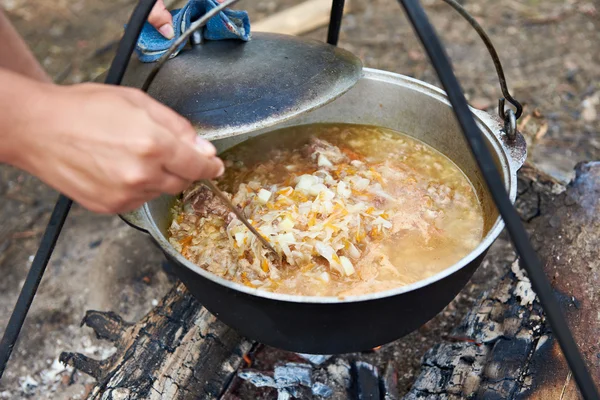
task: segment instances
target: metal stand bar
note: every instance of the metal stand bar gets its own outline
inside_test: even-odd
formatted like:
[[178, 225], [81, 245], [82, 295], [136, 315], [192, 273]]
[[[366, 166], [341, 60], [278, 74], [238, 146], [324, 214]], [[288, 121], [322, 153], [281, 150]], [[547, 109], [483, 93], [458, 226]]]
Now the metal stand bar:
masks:
[[46, 268], [72, 204], [71, 200], [63, 195], [60, 195], [57, 201], [42, 239], [39, 247], [18, 298], [1, 341], [0, 344], [0, 379], [5, 369], [26, 317]]
[[336, 46], [339, 40], [339, 36], [343, 14], [345, 0], [333, 0], [327, 37], [327, 43]]
[[[72, 200], [61, 194], [57, 201], [28, 274], [0, 343], [0, 379], [1, 379], [11, 354], [38, 288], [73, 202]], [[108, 72], [105, 83], [119, 85], [122, 79], [142, 28], [156, 0], [140, 0], [133, 12], [120, 43], [115, 57]]]
[[599, 398], [594, 382], [580, 353], [556, 299], [552, 288], [543, 270], [543, 266], [531, 244], [527, 233], [507, 194], [500, 175], [492, 161], [492, 156], [485, 143], [471, 112], [444, 48], [418, 0], [398, 0], [404, 8], [433, 65], [452, 106], [455, 115], [474, 156], [482, 172], [488, 188], [505, 223], [522, 265], [526, 270], [529, 278], [550, 323], [553, 333], [556, 337], [581, 392], [584, 398], [590, 400]]

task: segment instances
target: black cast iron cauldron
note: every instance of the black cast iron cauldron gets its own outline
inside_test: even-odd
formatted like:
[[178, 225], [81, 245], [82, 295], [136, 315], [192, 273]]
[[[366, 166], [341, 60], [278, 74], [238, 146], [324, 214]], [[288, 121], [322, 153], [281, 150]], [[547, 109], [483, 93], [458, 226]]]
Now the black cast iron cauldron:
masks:
[[[321, 122], [351, 123], [381, 126], [405, 133], [425, 142], [445, 154], [462, 169], [474, 185], [484, 209], [486, 236], [477, 248], [457, 263], [432, 277], [407, 286], [383, 292], [346, 298], [295, 296], [265, 292], [219, 278], [188, 261], [170, 245], [165, 235], [170, 223], [169, 207], [172, 203], [172, 196], [163, 196], [144, 205], [136, 211], [122, 216], [128, 223], [150, 234], [175, 267], [175, 271], [191, 292], [207, 309], [228, 325], [247, 337], [272, 346], [292, 351], [316, 354], [332, 354], [366, 350], [395, 340], [417, 329], [443, 309], [467, 283], [489, 248], [502, 230], [504, 225], [485, 186], [482, 176], [470, 152], [443, 91], [423, 82], [397, 74], [365, 68], [362, 77], [354, 87], [333, 102], [280, 124], [258, 131], [220, 138], [213, 135], [209, 138], [221, 152], [249, 138], [284, 127]], [[472, 109], [512, 201], [516, 198], [517, 181], [516, 174], [526, 158], [525, 140], [520, 136], [511, 141], [502, 132], [503, 123], [495, 116]]]

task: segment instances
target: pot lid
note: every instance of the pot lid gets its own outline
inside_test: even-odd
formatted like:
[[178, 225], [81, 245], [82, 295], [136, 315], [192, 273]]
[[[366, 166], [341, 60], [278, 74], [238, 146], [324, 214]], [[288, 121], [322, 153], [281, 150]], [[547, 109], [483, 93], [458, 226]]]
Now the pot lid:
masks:
[[[334, 46], [315, 40], [271, 33], [253, 33], [252, 40], [245, 42], [231, 40], [217, 41], [208, 41], [185, 50], [172, 59], [166, 62], [156, 76], [148, 91], [151, 96], [189, 119], [203, 137], [213, 140], [257, 130], [279, 123], [323, 105], [335, 99], [351, 88], [362, 76], [362, 64], [359, 58], [349, 52]], [[141, 87], [154, 64], [142, 63], [133, 57], [122, 83], [127, 86]]]

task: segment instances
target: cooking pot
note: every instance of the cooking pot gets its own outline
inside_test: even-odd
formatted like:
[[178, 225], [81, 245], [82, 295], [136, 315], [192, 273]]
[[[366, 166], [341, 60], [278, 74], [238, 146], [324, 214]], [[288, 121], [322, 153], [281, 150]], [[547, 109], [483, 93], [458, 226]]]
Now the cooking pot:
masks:
[[[471, 154], [444, 92], [429, 84], [398, 74], [365, 68], [357, 84], [340, 97], [326, 105], [287, 121], [262, 130], [233, 136], [211, 138], [220, 153], [251, 137], [285, 127], [315, 123], [352, 123], [385, 127], [407, 134], [430, 145], [454, 161], [470, 179], [479, 197], [484, 214], [485, 236], [479, 245], [460, 261], [427, 279], [388, 291], [341, 298], [300, 296], [272, 293], [252, 288], [220, 278], [188, 261], [169, 244], [166, 235], [171, 219], [169, 210], [173, 203], [173, 196], [165, 195], [147, 203], [137, 210], [121, 216], [131, 225], [148, 233], [161, 248], [188, 289], [206, 308], [223, 322], [247, 337], [272, 346], [291, 351], [315, 354], [333, 354], [366, 350], [395, 340], [417, 329], [448, 305], [465, 285], [504, 226], [475, 161]], [[526, 146], [522, 135], [510, 138], [503, 132], [503, 122], [488, 113], [472, 109], [511, 200], [515, 200], [517, 188], [516, 174], [526, 158]]]

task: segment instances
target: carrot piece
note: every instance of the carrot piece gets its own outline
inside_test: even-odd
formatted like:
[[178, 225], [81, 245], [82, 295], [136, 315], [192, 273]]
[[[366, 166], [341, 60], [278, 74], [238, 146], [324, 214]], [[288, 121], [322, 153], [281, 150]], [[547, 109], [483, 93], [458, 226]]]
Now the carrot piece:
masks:
[[340, 149], [349, 159], [353, 161], [356, 160], [360, 160], [363, 158], [359, 154], [348, 148], [344, 147]]

